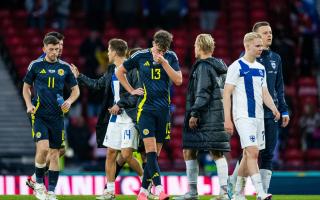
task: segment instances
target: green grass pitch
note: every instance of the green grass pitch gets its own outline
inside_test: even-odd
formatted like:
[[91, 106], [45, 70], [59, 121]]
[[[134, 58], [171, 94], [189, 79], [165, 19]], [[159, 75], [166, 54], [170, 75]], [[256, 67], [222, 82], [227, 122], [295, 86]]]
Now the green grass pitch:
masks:
[[[276, 200], [320, 200], [320, 195], [276, 195], [271, 199]], [[0, 194], [0, 200], [36, 200], [35, 196], [29, 195], [11, 195], [1, 196]], [[95, 196], [84, 196], [86, 195], [76, 196], [67, 195], [65, 196], [58, 196], [58, 200], [95, 200]], [[118, 200], [135, 200], [137, 196], [121, 195], [117, 195], [116, 198]], [[211, 196], [202, 196], [201, 195], [200, 200], [208, 200], [213, 197]], [[250, 196], [249, 195], [248, 200], [255, 200], [254, 196]]]

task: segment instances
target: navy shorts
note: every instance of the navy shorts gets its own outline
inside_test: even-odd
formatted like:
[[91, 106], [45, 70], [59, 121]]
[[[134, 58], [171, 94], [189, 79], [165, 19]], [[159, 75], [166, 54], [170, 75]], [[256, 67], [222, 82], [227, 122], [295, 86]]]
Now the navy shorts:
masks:
[[32, 135], [34, 139], [35, 143], [41, 140], [49, 140], [49, 147], [53, 149], [59, 149], [65, 146], [65, 137], [64, 124], [64, 120], [62, 117], [53, 119], [42, 117], [37, 117], [33, 115], [31, 116], [32, 126]]
[[170, 114], [169, 109], [164, 109], [160, 110], [142, 110], [138, 117], [137, 123], [141, 139], [152, 137], [155, 137], [157, 143], [164, 143], [165, 140], [169, 140], [170, 138], [170, 130], [171, 126], [170, 121]]

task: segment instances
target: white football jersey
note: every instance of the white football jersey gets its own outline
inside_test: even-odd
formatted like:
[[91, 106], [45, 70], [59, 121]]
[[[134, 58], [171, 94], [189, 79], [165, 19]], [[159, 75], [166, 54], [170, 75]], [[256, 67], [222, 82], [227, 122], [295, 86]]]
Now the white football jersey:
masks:
[[[120, 83], [115, 74], [118, 68], [116, 66], [114, 74], [112, 76], [112, 85], [111, 83], [112, 90], [114, 97], [114, 103], [117, 103], [120, 99]], [[129, 117], [125, 111], [126, 110], [122, 110], [122, 113], [119, 115], [111, 115], [110, 118], [110, 122], [128, 123], [132, 122], [132, 119]]]
[[233, 98], [232, 100], [233, 118], [235, 120], [239, 118], [264, 118], [262, 88], [265, 87], [267, 88], [266, 75], [264, 66], [256, 61], [252, 63], [248, 62], [242, 57], [235, 61], [229, 66], [227, 74], [226, 83], [236, 86], [232, 94]]

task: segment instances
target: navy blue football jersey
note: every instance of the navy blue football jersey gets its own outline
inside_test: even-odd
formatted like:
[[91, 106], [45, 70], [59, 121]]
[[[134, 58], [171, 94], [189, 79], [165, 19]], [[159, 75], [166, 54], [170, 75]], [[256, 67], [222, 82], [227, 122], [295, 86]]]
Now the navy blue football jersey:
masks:
[[58, 59], [57, 62], [52, 63], [48, 62], [43, 58], [39, 58], [31, 62], [28, 68], [27, 74], [25, 76], [23, 81], [28, 84], [33, 86], [34, 90], [34, 96], [32, 100], [33, 105], [36, 107], [36, 111], [35, 116], [48, 117], [57, 117], [63, 115], [62, 111], [57, 101], [57, 94], [63, 96], [63, 92], [64, 84], [67, 83], [72, 87], [78, 84], [70, 68], [69, 64], [63, 61]]
[[[123, 64], [126, 70], [128, 71], [134, 68], [138, 68], [138, 75], [140, 80], [143, 85], [144, 89], [144, 95], [139, 104], [139, 109], [150, 110], [155, 110], [163, 108], [168, 108], [170, 104], [170, 91], [171, 81], [165, 70], [163, 68], [161, 64], [155, 62], [151, 53], [151, 49], [144, 49], [135, 53], [127, 60]], [[173, 51], [167, 51], [164, 55], [164, 57], [169, 63], [172, 68], [176, 71], [180, 71], [178, 59], [176, 55]]]

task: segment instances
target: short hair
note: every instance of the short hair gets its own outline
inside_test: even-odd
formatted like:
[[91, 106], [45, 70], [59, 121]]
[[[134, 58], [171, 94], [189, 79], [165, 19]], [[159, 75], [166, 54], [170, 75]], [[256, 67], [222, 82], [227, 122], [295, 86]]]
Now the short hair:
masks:
[[46, 36], [43, 40], [43, 45], [47, 45], [52, 44], [54, 45], [59, 44], [60, 40], [54, 36], [48, 35], [50, 36]]
[[134, 48], [133, 48], [128, 51], [127, 57], [129, 57], [135, 53], [136, 52], [142, 50], [142, 48], [138, 47]]
[[256, 22], [253, 27], [252, 30], [253, 32], [257, 32], [260, 27], [265, 26], [270, 26], [269, 22], [265, 21], [259, 21], [261, 22]]
[[195, 44], [196, 43], [200, 49], [201, 50], [206, 53], [212, 53], [214, 50], [215, 46], [215, 42], [213, 38], [210, 34], [199, 34], [196, 38]]
[[243, 41], [244, 45], [245, 44], [249, 42], [252, 41], [257, 38], [261, 39], [262, 38], [261, 35], [255, 32], [250, 32], [246, 34], [245, 35]]
[[158, 45], [161, 50], [168, 50], [170, 46], [173, 39], [173, 35], [167, 31], [163, 30], [160, 30], [156, 32], [153, 37], [153, 41]]
[[128, 48], [127, 42], [121, 39], [114, 38], [110, 40], [109, 40], [108, 44], [112, 50], [114, 50], [119, 57], [125, 57], [127, 52]]
[[48, 32], [45, 36], [45, 37], [49, 36], [53, 36], [57, 38], [57, 39], [61, 41], [62, 40], [64, 39], [64, 35], [58, 32], [52, 31], [53, 32]]

